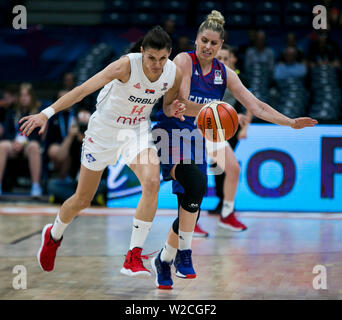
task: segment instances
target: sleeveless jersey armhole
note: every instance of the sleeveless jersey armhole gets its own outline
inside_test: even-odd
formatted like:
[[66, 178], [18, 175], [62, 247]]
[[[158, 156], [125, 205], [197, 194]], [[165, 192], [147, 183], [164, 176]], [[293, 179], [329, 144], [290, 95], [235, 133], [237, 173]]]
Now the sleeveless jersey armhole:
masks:
[[135, 61], [134, 62], [130, 55], [132, 54], [127, 54], [122, 56], [123, 57], [128, 57], [130, 64], [130, 75], [128, 80], [126, 81], [128, 82], [122, 82], [121, 80], [117, 79], [114, 80], [116, 83], [117, 84], [121, 86], [125, 86], [129, 84], [131, 84], [133, 76], [133, 72], [135, 71], [134, 65]]

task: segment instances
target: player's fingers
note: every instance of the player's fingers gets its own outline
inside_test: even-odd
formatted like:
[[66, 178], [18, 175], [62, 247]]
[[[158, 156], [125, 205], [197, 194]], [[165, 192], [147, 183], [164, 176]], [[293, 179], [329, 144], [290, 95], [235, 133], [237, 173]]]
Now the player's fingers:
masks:
[[45, 123], [41, 128], [38, 133], [40, 137], [44, 132], [47, 124], [47, 123]]
[[28, 119], [29, 119], [30, 116], [24, 116], [26, 117], [22, 117], [18, 122], [20, 124], [24, 121]]
[[27, 136], [29, 136], [31, 133], [37, 126], [32, 120], [30, 120], [24, 131], [24, 134]]
[[177, 106], [179, 104], [179, 100], [177, 99], [173, 101], [173, 105]]
[[[23, 132], [27, 126], [28, 124], [28, 120], [27, 120], [20, 126], [19, 131]], [[21, 120], [23, 120], [22, 118]]]

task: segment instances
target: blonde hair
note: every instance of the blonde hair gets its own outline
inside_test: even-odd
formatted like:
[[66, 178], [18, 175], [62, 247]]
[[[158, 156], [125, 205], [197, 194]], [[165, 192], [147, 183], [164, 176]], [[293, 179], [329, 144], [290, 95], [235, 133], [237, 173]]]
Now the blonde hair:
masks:
[[212, 10], [210, 14], [209, 14], [204, 22], [202, 22], [198, 30], [198, 31], [197, 35], [205, 30], [211, 30], [219, 33], [221, 39], [224, 39], [225, 32], [224, 28], [225, 20], [223, 16], [220, 12], [216, 10]]

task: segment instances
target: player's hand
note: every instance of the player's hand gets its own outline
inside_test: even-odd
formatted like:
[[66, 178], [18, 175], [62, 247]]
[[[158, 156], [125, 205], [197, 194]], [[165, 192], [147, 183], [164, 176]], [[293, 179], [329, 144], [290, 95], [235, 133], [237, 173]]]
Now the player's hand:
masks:
[[19, 131], [24, 135], [29, 136], [35, 128], [39, 127], [41, 128], [38, 133], [40, 135], [44, 132], [47, 125], [48, 119], [46, 115], [42, 113], [26, 116], [20, 119], [18, 123], [23, 125], [19, 128]]
[[238, 116], [238, 121], [241, 127], [243, 127], [249, 124], [249, 121], [247, 116], [241, 113], [239, 113]]
[[309, 117], [302, 117], [298, 118], [292, 119], [291, 127], [294, 129], [301, 129], [307, 127], [311, 127], [315, 126], [318, 122], [318, 121]]
[[172, 118], [173, 117], [179, 118], [182, 122], [183, 121], [185, 120], [184, 115], [186, 108], [184, 103], [179, 102], [179, 100], [174, 100], [170, 106], [171, 114]]
[[243, 129], [239, 131], [237, 137], [238, 140], [245, 139], [247, 138], [247, 130]]

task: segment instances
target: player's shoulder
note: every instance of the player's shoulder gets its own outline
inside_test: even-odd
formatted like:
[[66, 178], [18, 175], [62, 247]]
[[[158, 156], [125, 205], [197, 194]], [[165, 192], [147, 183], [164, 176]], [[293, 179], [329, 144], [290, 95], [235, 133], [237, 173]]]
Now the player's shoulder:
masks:
[[187, 52], [183, 52], [181, 53], [180, 53], [175, 57], [173, 61], [176, 65], [183, 73], [187, 73], [187, 72], [191, 73], [192, 71], [192, 60], [190, 56]]

